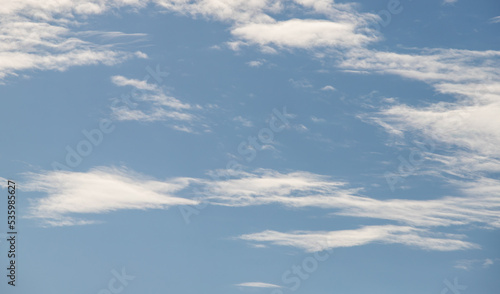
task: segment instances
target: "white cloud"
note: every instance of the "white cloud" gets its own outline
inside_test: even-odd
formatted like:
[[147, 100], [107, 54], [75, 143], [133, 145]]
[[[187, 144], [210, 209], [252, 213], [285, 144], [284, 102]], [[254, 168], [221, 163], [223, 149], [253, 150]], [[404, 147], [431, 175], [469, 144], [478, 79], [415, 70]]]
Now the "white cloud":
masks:
[[[375, 32], [369, 29], [368, 25], [380, 18], [373, 14], [357, 12], [354, 4], [343, 4], [324, 0], [320, 1], [300, 0], [293, 1], [271, 0], [255, 0], [251, 1], [237, 0], [210, 0], [194, 1], [172, 0], [160, 0], [156, 2], [167, 10], [195, 16], [201, 15], [208, 18], [227, 22], [232, 25], [231, 32], [238, 40], [227, 43], [234, 50], [239, 50], [241, 45], [255, 44], [260, 46], [262, 51], [269, 53], [277, 52], [273, 47], [284, 48], [296, 48], [311, 49], [315, 47], [340, 47], [357, 46], [378, 40]], [[321, 19], [302, 19], [294, 18], [278, 21], [272, 16], [286, 11], [291, 12], [303, 12], [323, 15]], [[323, 19], [325, 15], [329, 20]]]
[[168, 10], [196, 16], [200, 15], [222, 21], [232, 22], [236, 25], [248, 23], [268, 23], [276, 21], [271, 15], [286, 11], [295, 11], [300, 10], [298, 4], [302, 7], [304, 11], [322, 15], [336, 21], [354, 23], [358, 25], [366, 24], [379, 18], [374, 14], [356, 12], [356, 3], [338, 3], [328, 0], [296, 0], [292, 1], [274, 0], [254, 0], [250, 1], [240, 0], [206, 0], [196, 1], [174, 0], [158, 0], [157, 3]]
[[331, 19], [336, 21], [353, 23], [358, 26], [362, 26], [370, 24], [371, 22], [379, 20], [379, 16], [375, 14], [367, 13], [359, 13], [357, 10], [359, 4], [355, 2], [347, 3], [336, 3], [335, 1], [327, 0], [295, 0], [293, 1], [301, 5], [306, 8], [309, 8], [316, 13], [324, 15]]
[[[197, 133], [194, 129], [190, 127], [185, 125], [173, 124], [171, 125], [169, 125], [169, 127], [175, 130], [188, 133]], [[207, 132], [210, 130], [206, 129], [205, 132]]]
[[492, 75], [499, 77], [498, 71], [500, 52], [491, 50], [485, 51], [481, 51], [450, 49], [427, 49], [405, 54], [401, 53], [374, 51], [374, 50], [356, 48], [345, 53], [344, 59], [339, 62], [339, 66], [348, 70], [353, 70], [370, 71], [374, 73], [393, 74], [413, 79], [431, 83], [436, 82], [470, 82], [474, 81], [478, 82], [490, 79]]
[[199, 105], [192, 105], [181, 101], [167, 94], [164, 89], [157, 85], [149, 83], [144, 80], [129, 79], [122, 76], [113, 76], [111, 79], [115, 85], [124, 87], [129, 86], [133, 88], [130, 95], [127, 95], [128, 99], [121, 99], [126, 102], [119, 105], [120, 101], [115, 98], [111, 109], [113, 118], [120, 121], [134, 121], [153, 122], [162, 121], [167, 122], [169, 127], [179, 131], [191, 133], [196, 133], [196, 128], [201, 128], [206, 131], [209, 130], [208, 125], [202, 123], [200, 117], [193, 112], [202, 109]]
[[0, 177], [0, 188], [4, 189], [8, 187], [7, 179]]
[[396, 102], [388, 106], [381, 107], [379, 112], [365, 115], [361, 117], [383, 127], [389, 133], [403, 138], [408, 133], [422, 136], [440, 146], [444, 153], [425, 152], [424, 156], [438, 164], [429, 165], [438, 174], [451, 174], [478, 181], [492, 173], [500, 170], [500, 127], [500, 118], [497, 114], [500, 110], [500, 57], [500, 51], [481, 51], [446, 49], [428, 49], [406, 54], [355, 49], [346, 54], [346, 58], [338, 63], [342, 67], [351, 70], [360, 70], [383, 74], [392, 74], [425, 82], [433, 86], [439, 94], [452, 95], [455, 100], [443, 102], [428, 101], [424, 106], [413, 106]]
[[133, 54], [138, 58], [145, 59], [149, 58], [148, 55], [140, 51], [137, 51]]
[[308, 130], [308, 129], [305, 125], [301, 124], [297, 124], [293, 126], [296, 131], [301, 132], [307, 132]]
[[58, 16], [62, 18], [71, 19], [78, 15], [90, 15], [101, 14], [113, 8], [119, 8], [127, 6], [138, 8], [145, 6], [148, 1], [134, 0], [104, 0], [100, 1], [96, 0], [55, 1], [40, 1], [21, 0], [17, 1], [8, 1], [4, 3], [0, 9], [0, 14], [11, 15], [20, 14], [33, 16], [35, 18], [43, 20], [62, 20], [55, 18]]
[[[237, 178], [220, 181], [206, 182], [207, 186], [205, 190], [207, 199], [213, 203], [226, 206], [239, 206], [260, 205], [276, 203], [280, 203], [289, 206], [296, 207], [312, 205], [319, 199], [304, 196], [314, 192], [329, 191], [333, 195], [350, 192], [345, 190], [338, 189], [346, 183], [329, 181], [327, 177], [301, 171], [284, 174], [272, 170], [260, 169], [252, 173], [244, 172], [234, 173], [233, 176]], [[300, 195], [305, 197], [298, 197]]]
[[263, 65], [263, 62], [258, 60], [254, 60], [254, 61], [247, 62], [248, 66], [253, 67], [259, 67]]
[[143, 111], [139, 110], [132, 110], [125, 107], [113, 109], [113, 115], [115, 119], [122, 121], [142, 121], [149, 122], [160, 121], [164, 121], [169, 119], [183, 121], [190, 121], [194, 119], [194, 115], [172, 111], [168, 111], [160, 108], [154, 109], [147, 113]]
[[[102, 40], [109, 41], [124, 37], [141, 39], [146, 35], [139, 33], [127, 34], [120, 32], [76, 31], [89, 16], [100, 15], [113, 10], [120, 9], [138, 10], [145, 7], [151, 2], [169, 12], [175, 12], [196, 17], [200, 16], [228, 23], [235, 39], [226, 43], [236, 51], [243, 45], [258, 44], [263, 52], [275, 53], [278, 48], [292, 48], [310, 49], [321, 47], [334, 47], [349, 48], [353, 46], [360, 46], [378, 40], [377, 34], [367, 27], [379, 19], [378, 15], [357, 12], [354, 4], [346, 4], [323, 0], [319, 1], [301, 0], [292, 1], [272, 0], [202, 0], [198, 1], [170, 0], [141, 1], [137, 0], [87, 0], [65, 1], [42, 1], [20, 0], [2, 4], [0, 11], [0, 79], [26, 69], [53, 70], [64, 70], [72, 66], [98, 64], [112, 65], [133, 57], [148, 58], [145, 53], [138, 51], [134, 53], [114, 50], [112, 44], [103, 44], [89, 41], [89, 37], [97, 37]], [[320, 19], [316, 18], [305, 19], [293, 18], [293, 14], [320, 15]], [[291, 13], [288, 19], [276, 20], [274, 16], [284, 12]], [[260, 66], [262, 62], [252, 61], [249, 66]]]
[[199, 15], [222, 21], [231, 21], [236, 23], [261, 22], [271, 21], [273, 19], [267, 13], [277, 12], [281, 10], [282, 6], [282, 1], [276, 0], [254, 0], [250, 1], [240, 0], [203, 0], [199, 1], [171, 0], [157, 0], [157, 4], [171, 11], [178, 12], [195, 16]]
[[242, 117], [242, 116], [238, 116], [233, 118], [233, 121], [241, 123], [242, 126], [247, 127], [252, 127], [253, 125], [253, 123], [249, 120], [245, 118]]
[[500, 23], [500, 16], [495, 16], [497, 17], [494, 17], [490, 19], [490, 23]]
[[[48, 195], [31, 203], [30, 217], [41, 219], [44, 224], [53, 226], [87, 224], [93, 222], [74, 217], [83, 214], [94, 214], [126, 209], [161, 209], [176, 205], [195, 205], [200, 201], [215, 205], [237, 207], [276, 204], [297, 208], [321, 208], [328, 212], [347, 217], [370, 218], [395, 222], [402, 225], [367, 226], [359, 229], [327, 232], [299, 232], [283, 233], [271, 231], [240, 236], [244, 240], [253, 241], [262, 246], [264, 241], [270, 244], [293, 246], [309, 251], [319, 250], [318, 243], [327, 240], [329, 248], [358, 246], [378, 242], [389, 244], [401, 244], [428, 250], [456, 250], [478, 248], [478, 245], [463, 241], [463, 235], [437, 233], [440, 227], [462, 227], [480, 225], [487, 228], [500, 228], [500, 182], [485, 178], [484, 182], [463, 184], [462, 191], [465, 196], [423, 200], [388, 199], [378, 200], [360, 195], [361, 189], [348, 188], [345, 183], [333, 180], [326, 176], [300, 171], [285, 173], [263, 169], [252, 172], [234, 171], [214, 171], [217, 175], [213, 180], [177, 177], [162, 181], [156, 180], [123, 168], [108, 168], [100, 167], [87, 172], [72, 172], [58, 171], [29, 174], [24, 188], [28, 191], [37, 191]], [[200, 197], [196, 201], [180, 197], [180, 193], [191, 193], [195, 187]], [[229, 178], [225, 180], [215, 180], [227, 173]]]
[[262, 46], [274, 45], [280, 48], [285, 47], [293, 48], [310, 49], [318, 47], [345, 47], [360, 46], [376, 40], [376, 38], [362, 33], [358, 33], [355, 24], [329, 21], [316, 19], [292, 19], [270, 23], [252, 23], [240, 26], [232, 30], [231, 33], [238, 38], [251, 44], [256, 44]]
[[487, 156], [500, 157], [500, 152], [498, 147], [500, 143], [500, 129], [496, 126], [500, 125], [500, 117], [496, 114], [500, 113], [500, 101], [492, 103], [484, 103], [470, 104], [469, 102], [459, 103], [439, 103], [424, 107], [413, 107], [405, 105], [396, 105], [382, 110], [378, 118], [391, 127], [401, 132], [409, 131], [420, 132], [426, 136], [440, 142], [474, 151], [478, 154]]
[[443, 4], [454, 4], [459, 1], [457, 0], [443, 0]]
[[257, 248], [267, 248], [267, 246], [263, 244], [251, 244], [252, 247]]
[[325, 123], [326, 121], [325, 119], [316, 117], [314, 116], [312, 116], [311, 118], [311, 122], [312, 121], [315, 123]]
[[273, 284], [260, 282], [246, 282], [244, 283], [236, 284], [235, 286], [245, 287], [264, 288], [282, 288], [281, 286]]
[[338, 215], [389, 220], [412, 226], [429, 227], [461, 226], [479, 224], [492, 228], [500, 228], [500, 182], [489, 179], [460, 184], [460, 192], [467, 196], [459, 197], [445, 197], [436, 199], [424, 200], [390, 199], [380, 200], [360, 195], [362, 189], [348, 188], [346, 183], [332, 180], [322, 175], [299, 171], [287, 173], [281, 173], [271, 170], [260, 169], [252, 173], [242, 172], [233, 174], [231, 179], [206, 182], [205, 197], [211, 204], [236, 207], [260, 205], [279, 204], [290, 207], [314, 207], [333, 210]]
[[133, 79], [129, 79], [122, 76], [113, 76], [111, 79], [114, 84], [118, 86], [131, 86], [136, 88], [140, 90], [157, 91], [158, 91], [158, 87], [154, 84], [150, 84], [143, 80], [142, 81]]
[[[412, 106], [394, 101], [391, 105], [382, 106], [376, 114], [368, 114], [361, 117], [381, 126], [390, 134], [403, 138], [408, 134], [422, 136], [435, 147], [433, 151], [423, 151], [420, 155], [428, 160], [425, 166], [427, 174], [442, 177], [460, 191], [463, 197], [446, 197], [439, 199], [422, 201], [406, 200], [389, 200], [340, 210], [339, 214], [344, 215], [392, 219], [404, 223], [417, 226], [430, 226], [475, 225], [496, 229], [500, 228], [500, 183], [496, 175], [500, 170], [500, 127], [500, 58], [500, 51], [479, 51], [444, 49], [422, 50], [416, 54], [404, 54], [357, 49], [346, 53], [347, 58], [339, 62], [341, 67], [351, 70], [384, 74], [393, 74], [427, 83], [434, 87], [438, 93], [452, 96], [455, 100], [443, 102], [428, 101], [422, 106]], [[494, 262], [489, 259], [484, 260], [468, 260], [457, 262], [456, 268], [467, 270], [479, 265], [487, 268]]]
[[[39, 1], [20, 0], [3, 2], [0, 9], [0, 79], [4, 78], [9, 75], [17, 75], [17, 72], [25, 70], [56, 70], [63, 71], [72, 66], [92, 65], [97, 64], [113, 65], [133, 57], [145, 58], [145, 54], [141, 52], [132, 53], [113, 49], [113, 44], [103, 44], [93, 43], [84, 39], [85, 35], [95, 35], [96, 32], [86, 32], [75, 33], [73, 29], [82, 25], [77, 21], [91, 15], [100, 14], [110, 9], [127, 6], [132, 7], [139, 7], [143, 4], [137, 1]], [[114, 31], [115, 36], [122, 33]]]
[[140, 92], [133, 92], [137, 98], [135, 99], [145, 102], [149, 102], [157, 106], [164, 106], [173, 109], [177, 111], [194, 108], [190, 104], [184, 103], [177, 99], [173, 97], [166, 95], [163, 89], [154, 84], [147, 83], [147, 81], [142, 81], [133, 79], [129, 79], [122, 76], [113, 76], [111, 79], [114, 84], [118, 86], [131, 86], [139, 90], [143, 90]]
[[75, 35], [80, 36], [84, 36], [88, 37], [90, 36], [105, 40], [120, 39], [126, 39], [128, 38], [132, 40], [132, 41], [136, 41], [141, 39], [145, 39], [148, 35], [143, 33], [125, 33], [117, 31], [96, 31], [86, 30], [88, 31], [75, 32]]
[[485, 259], [483, 265], [484, 268], [490, 267], [489, 266], [494, 264], [493, 260], [489, 259]]
[[274, 245], [287, 246], [295, 247], [310, 252], [314, 252], [343, 247], [350, 247], [366, 245], [373, 243], [400, 244], [426, 250], [446, 251], [450, 251], [481, 248], [476, 244], [460, 240], [464, 236], [447, 234], [446, 235], [429, 233], [427, 230], [404, 226], [385, 225], [387, 226], [366, 226], [358, 229], [350, 230], [328, 231], [330, 232], [320, 231], [315, 232], [309, 231], [297, 231], [286, 233], [268, 230], [258, 233], [242, 235], [237, 238], [248, 241], [270, 243]]
[[309, 80], [305, 79], [296, 80], [292, 78], [290, 78], [289, 81], [293, 86], [293, 87], [298, 88], [311, 88], [313, 87]]
[[323, 91], [333, 91], [337, 90], [332, 86], [330, 85], [326, 85], [328, 86], [324, 86], [324, 87], [320, 89]]
[[365, 217], [392, 220], [402, 223], [418, 226], [427, 227], [434, 226], [438, 227], [443, 226], [459, 226], [477, 224], [481, 224], [487, 227], [494, 228], [500, 228], [500, 221], [499, 223], [500, 212], [499, 208], [500, 203], [497, 198], [486, 194], [479, 194], [466, 197], [445, 197], [440, 199], [426, 200], [404, 200], [395, 199], [385, 200], [365, 199], [366, 203], [355, 201], [350, 202], [351, 207], [346, 207], [335, 214], [358, 217]]
[[54, 171], [28, 174], [28, 180], [24, 187], [27, 191], [38, 191], [48, 195], [43, 198], [34, 200], [30, 209], [30, 217], [41, 219], [45, 224], [58, 226], [65, 225], [86, 224], [92, 222], [74, 218], [77, 214], [97, 214], [126, 209], [163, 209], [176, 205], [197, 205], [197, 201], [179, 197], [174, 194], [187, 187], [195, 179], [187, 178], [176, 178], [171, 180], [159, 181], [123, 168], [109, 168], [99, 167], [86, 172]]
[[484, 259], [469, 259], [459, 260], [456, 262], [454, 267], [457, 269], [467, 270], [467, 271], [476, 269], [480, 267], [485, 268], [487, 268], [494, 264], [496, 260], [497, 261], [500, 260], [500, 259], [493, 259], [488, 258]]

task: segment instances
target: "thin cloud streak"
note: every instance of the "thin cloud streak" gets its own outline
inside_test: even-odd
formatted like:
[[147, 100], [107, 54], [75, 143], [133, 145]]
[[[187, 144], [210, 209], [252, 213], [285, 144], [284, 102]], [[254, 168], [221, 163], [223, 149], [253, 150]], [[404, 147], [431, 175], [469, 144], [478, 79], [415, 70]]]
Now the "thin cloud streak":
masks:
[[325, 176], [301, 171], [286, 173], [261, 169], [251, 173], [244, 172], [233, 174], [234, 179], [206, 182], [206, 192], [205, 199], [212, 204], [225, 206], [238, 207], [261, 205], [278, 204], [290, 207], [311, 207], [335, 210], [333, 214], [354, 217], [362, 217], [389, 220], [408, 225], [426, 227], [437, 227], [469, 225], [477, 223], [494, 228], [500, 228], [500, 181], [487, 180], [465, 184], [460, 184], [460, 193], [466, 196], [445, 197], [427, 200], [417, 200], [395, 199], [379, 200], [362, 195], [362, 188], [348, 188], [346, 182], [334, 181]]
[[260, 282], [244, 282], [246, 283], [235, 284], [235, 286], [243, 287], [262, 288], [282, 288], [281, 286], [273, 284]]
[[124, 104], [117, 106], [120, 102], [118, 98], [113, 99], [111, 110], [111, 117], [119, 121], [166, 122], [169, 127], [178, 131], [190, 133], [197, 133], [196, 129], [202, 129], [206, 132], [210, 130], [207, 124], [203, 120], [201, 116], [194, 112], [204, 109], [198, 105], [191, 105], [169, 95], [162, 87], [143, 80], [130, 79], [122, 76], [114, 76], [110, 79], [116, 86], [125, 87], [132, 87], [131, 95], [127, 96], [128, 101]]
[[446, 251], [450, 251], [470, 249], [480, 249], [479, 245], [460, 240], [464, 236], [448, 234], [447, 235], [439, 234], [432, 234], [426, 230], [405, 226], [397, 226], [387, 225], [385, 226], [366, 226], [358, 229], [333, 231], [328, 232], [322, 231], [315, 232], [311, 231], [297, 231], [285, 233], [269, 230], [258, 233], [241, 235], [238, 239], [255, 242], [269, 243], [274, 245], [295, 247], [303, 250], [307, 252], [316, 252], [335, 248], [361, 246], [374, 243], [393, 244], [399, 244], [425, 250]]

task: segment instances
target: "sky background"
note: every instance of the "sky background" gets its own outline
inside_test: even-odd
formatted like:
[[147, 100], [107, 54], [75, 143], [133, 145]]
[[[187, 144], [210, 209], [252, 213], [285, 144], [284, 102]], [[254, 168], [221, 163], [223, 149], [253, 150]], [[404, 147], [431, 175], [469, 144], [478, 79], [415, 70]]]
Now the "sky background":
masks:
[[[0, 202], [0, 241], [1, 293], [180, 293], [316, 293], [497, 294], [500, 288], [500, 13], [500, 1], [435, 0], [409, 1], [243, 0], [114, 0], [36, 1], [22, 0], [0, 2], [0, 95], [2, 99], [0, 163], [0, 186], [5, 197]], [[17, 183], [18, 244], [16, 288], [7, 284], [7, 178]], [[127, 273], [123, 283], [115, 277]]]

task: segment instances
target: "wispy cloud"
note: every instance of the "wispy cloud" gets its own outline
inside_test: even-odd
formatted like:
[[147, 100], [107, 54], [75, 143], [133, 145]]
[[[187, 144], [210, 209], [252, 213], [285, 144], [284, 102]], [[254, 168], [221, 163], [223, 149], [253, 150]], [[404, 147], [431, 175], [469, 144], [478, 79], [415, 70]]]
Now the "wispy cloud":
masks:
[[441, 102], [429, 101], [424, 105], [416, 106], [394, 102], [390, 105], [381, 106], [379, 112], [360, 115], [362, 119], [379, 125], [392, 135], [402, 138], [407, 134], [422, 136], [442, 148], [442, 153], [426, 152], [422, 155], [435, 164], [426, 165], [436, 174], [459, 176], [465, 179], [480, 182], [486, 177], [492, 177], [491, 173], [500, 171], [500, 129], [495, 126], [500, 125], [500, 119], [497, 114], [500, 110], [500, 51], [481, 51], [446, 49], [433, 49], [417, 50], [412, 53], [398, 53], [373, 51], [365, 49], [355, 49], [346, 54], [347, 58], [339, 62], [339, 66], [352, 70], [368, 71], [378, 74], [393, 74], [427, 83], [435, 88], [436, 92], [445, 95], [450, 95], [455, 99]]
[[238, 122], [243, 126], [246, 127], [252, 127], [253, 125], [252, 121], [251, 121], [247, 119], [242, 117], [242, 116], [238, 116], [233, 118], [233, 121]]
[[0, 187], [3, 188], [7, 188], [8, 186], [7, 180], [8, 182], [8, 180], [4, 178], [0, 177]]
[[426, 250], [449, 251], [471, 249], [479, 249], [479, 245], [460, 240], [464, 237], [460, 235], [442, 234], [435, 234], [431, 233], [426, 230], [405, 226], [399, 226], [388, 225], [384, 226], [368, 226], [353, 230], [325, 231], [314, 232], [310, 231], [297, 231], [286, 233], [268, 230], [258, 233], [242, 235], [237, 238], [248, 241], [268, 243], [275, 245], [296, 247], [307, 252], [315, 252], [342, 247], [350, 247], [366, 245], [373, 243], [400, 244]]
[[[292, 246], [309, 251], [318, 251], [318, 243], [327, 240], [328, 248], [359, 246], [372, 243], [401, 244], [428, 250], [446, 251], [479, 248], [476, 244], [463, 241], [464, 235], [439, 233], [439, 227], [461, 227], [481, 225], [487, 228], [500, 228], [500, 184], [490, 179], [480, 183], [475, 182], [463, 184], [461, 197], [448, 197], [426, 200], [415, 200], [395, 199], [379, 200], [360, 195], [363, 190], [347, 187], [346, 183], [332, 180], [326, 176], [300, 171], [285, 173], [263, 169], [252, 172], [231, 171], [229, 179], [224, 180], [176, 177], [163, 181], [156, 180], [123, 168], [108, 168], [100, 167], [87, 172], [74, 172], [54, 171], [28, 174], [25, 190], [46, 193], [46, 197], [33, 201], [30, 211], [30, 217], [41, 219], [48, 226], [86, 224], [92, 221], [74, 217], [83, 214], [95, 214], [127, 209], [161, 209], [176, 205], [195, 205], [201, 201], [209, 204], [233, 207], [279, 204], [289, 207], [316, 208], [345, 217], [370, 218], [398, 223], [378, 226], [368, 226], [357, 229], [325, 232], [299, 232], [284, 233], [272, 231], [243, 235], [238, 238], [262, 245], [271, 244]], [[190, 193], [195, 187], [199, 198], [195, 200], [186, 199], [180, 195]], [[93, 187], [91, 194], [88, 187]]]
[[293, 86], [293, 87], [298, 88], [312, 88], [313, 86], [309, 80], [305, 79], [296, 80], [292, 78], [290, 78], [289, 81]]
[[[160, 0], [156, 2], [168, 10], [196, 16], [200, 15], [209, 18], [232, 23], [231, 33], [236, 39], [227, 43], [235, 50], [245, 45], [257, 45], [267, 52], [276, 52], [275, 48], [289, 48], [312, 49], [318, 47], [339, 47], [358, 46], [378, 40], [376, 34], [369, 28], [369, 24], [380, 18], [374, 14], [357, 12], [354, 4], [341, 4], [326, 0], [316, 1], [301, 0], [289, 1], [274, 0], [266, 1], [250, 1], [232, 0], [218, 1], [214, 0], [198, 1], [174, 1]], [[293, 12], [304, 12], [319, 15], [318, 19], [309, 19], [293, 18], [282, 20], [277, 20], [272, 16], [284, 11]]]
[[[287, 1], [278, 0], [260, 1], [227, 0], [181, 1], [160, 0], [150, 1], [133, 0], [129, 1], [114, 0], [94, 1], [89, 0], [45, 2], [36, 3], [28, 0], [21, 0], [14, 3], [5, 3], [0, 10], [1, 21], [0, 26], [1, 35], [0, 58], [0, 78], [27, 69], [51, 69], [64, 70], [70, 66], [102, 63], [111, 65], [132, 57], [147, 57], [143, 52], [132, 53], [114, 50], [112, 44], [102, 44], [85, 40], [91, 37], [98, 36], [101, 40], [112, 41], [117, 38], [128, 37], [143, 38], [145, 34], [137, 33], [84, 31], [77, 32], [87, 17], [101, 14], [119, 9], [139, 10], [152, 3], [167, 12], [176, 12], [194, 17], [200, 16], [228, 23], [233, 39], [228, 42], [235, 49], [245, 45], [259, 45], [264, 51], [275, 52], [275, 48], [295, 48], [312, 49], [316, 47], [347, 47], [358, 46], [378, 40], [377, 34], [369, 28], [369, 24], [378, 20], [379, 16], [369, 13], [361, 13], [356, 10], [355, 4], [341, 4], [326, 0], [316, 1], [303, 0]], [[304, 12], [316, 17], [306, 19], [290, 16], [283, 20], [277, 20], [274, 16], [284, 12], [295, 14], [300, 17]], [[262, 65], [260, 61], [253, 61], [250, 66]]]
[[500, 16], [498, 16], [491, 18], [490, 21], [492, 23], [500, 23]]
[[166, 93], [164, 88], [143, 80], [129, 79], [122, 76], [113, 76], [111, 79], [115, 85], [124, 87], [128, 86], [133, 88], [132, 95], [128, 95], [128, 103], [117, 105], [119, 100], [115, 99], [111, 108], [113, 118], [120, 121], [142, 121], [147, 122], [164, 121], [168, 123], [171, 128], [185, 132], [194, 133], [197, 127], [207, 130], [207, 125], [201, 122], [200, 116], [194, 113], [202, 108], [200, 106], [182, 102], [178, 99], [171, 96]]
[[29, 217], [40, 219], [47, 225], [57, 226], [66, 225], [88, 224], [93, 221], [79, 219], [77, 216], [83, 214], [97, 214], [126, 209], [162, 209], [177, 205], [194, 205], [199, 202], [173, 195], [177, 192], [187, 187], [194, 179], [188, 178], [178, 178], [170, 180], [159, 181], [124, 168], [111, 168], [99, 167], [86, 172], [52, 171], [28, 174], [28, 179], [24, 187], [27, 191], [38, 191], [48, 195], [43, 198], [34, 200], [30, 209]]
[[264, 63], [263, 61], [259, 60], [255, 60], [247, 62], [247, 64], [248, 66], [257, 68], [263, 65]]
[[[206, 197], [211, 203], [226, 206], [242, 206], [261, 205], [277, 203], [292, 207], [318, 206], [323, 205], [327, 197], [332, 199], [336, 196], [341, 196], [358, 191], [355, 189], [340, 189], [347, 183], [341, 182], [329, 181], [328, 177], [300, 171], [287, 173], [280, 173], [274, 170], [260, 169], [252, 173], [248, 172], [236, 172], [232, 174], [233, 179], [206, 182]], [[319, 194], [318, 197], [308, 195], [314, 194]], [[328, 192], [329, 196], [320, 194]]]
[[282, 288], [281, 286], [273, 284], [260, 282], [244, 282], [246, 283], [235, 284], [235, 286], [245, 287], [262, 288]]
[[[138, 1], [77, 1], [76, 3], [68, 1], [44, 2], [22, 0], [2, 3], [0, 10], [0, 79], [4, 78], [9, 75], [15, 75], [22, 70], [56, 70], [63, 71], [73, 66], [91, 65], [98, 64], [112, 65], [134, 57], [145, 58], [145, 54], [141, 52], [130, 52], [114, 49], [113, 43], [97, 43], [89, 41], [83, 33], [76, 33], [74, 29], [82, 24], [77, 21], [91, 15], [101, 14], [113, 8], [126, 7], [142, 7], [142, 3]], [[122, 32], [112, 32], [116, 36]]]
[[385, 74], [393, 74], [408, 78], [429, 82], [459, 82], [486, 81], [493, 75], [498, 76], [498, 68], [500, 52], [491, 50], [485, 51], [481, 51], [450, 49], [416, 49], [407, 53], [385, 52], [358, 48], [345, 52], [344, 59], [339, 62], [339, 66], [346, 69], [353, 70], [370, 71], [374, 73]]
[[314, 116], [312, 116], [311, 118], [311, 122], [312, 121], [315, 123], [325, 123], [326, 121], [325, 119], [316, 117]]
[[279, 204], [290, 207], [314, 207], [335, 210], [334, 214], [355, 217], [360, 217], [389, 220], [413, 226], [428, 227], [434, 227], [460, 225], [469, 225], [477, 223], [494, 228], [500, 228], [500, 181], [488, 179], [466, 183], [456, 184], [461, 188], [460, 193], [467, 196], [447, 197], [425, 200], [392, 199], [380, 200], [364, 196], [361, 188], [349, 188], [346, 182], [334, 181], [325, 176], [306, 172], [298, 171], [287, 173], [281, 173], [271, 170], [260, 169], [252, 173], [245, 172], [235, 173], [232, 179], [206, 182], [206, 198], [211, 204], [236, 207], [260, 205]]
[[456, 262], [454, 267], [458, 269], [467, 270], [467, 271], [475, 269], [482, 268], [484, 269], [489, 267], [499, 260], [498, 258], [494, 259], [487, 258], [485, 259], [467, 259], [459, 260]]
[[129, 79], [122, 76], [113, 76], [111, 79], [114, 84], [118, 86], [131, 86], [136, 88], [140, 90], [157, 91], [159, 90], [157, 85], [153, 84], [148, 84], [147, 81], [142, 80]]

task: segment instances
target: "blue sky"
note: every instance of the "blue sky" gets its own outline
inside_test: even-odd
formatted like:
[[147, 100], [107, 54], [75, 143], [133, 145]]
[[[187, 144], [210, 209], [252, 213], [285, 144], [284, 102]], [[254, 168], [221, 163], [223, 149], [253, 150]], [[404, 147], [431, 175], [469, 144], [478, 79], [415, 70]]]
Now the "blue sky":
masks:
[[[7, 284], [6, 269], [2, 270], [1, 293], [259, 293], [272, 294], [295, 293], [497, 293], [500, 286], [500, 118], [500, 4], [496, 1], [409, 1], [252, 0], [154, 1], [126, 0], [18, 1], [0, 5], [0, 94], [2, 98], [0, 170], [0, 189], [7, 195], [7, 178], [17, 183], [18, 244], [16, 288]], [[5, 223], [0, 233], [1, 268], [7, 267], [6, 197], [0, 205]]]

